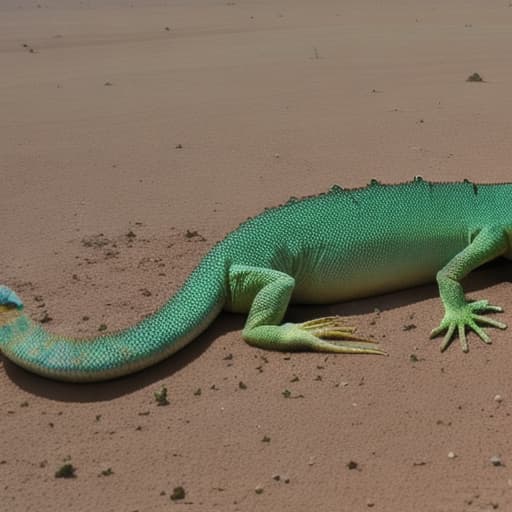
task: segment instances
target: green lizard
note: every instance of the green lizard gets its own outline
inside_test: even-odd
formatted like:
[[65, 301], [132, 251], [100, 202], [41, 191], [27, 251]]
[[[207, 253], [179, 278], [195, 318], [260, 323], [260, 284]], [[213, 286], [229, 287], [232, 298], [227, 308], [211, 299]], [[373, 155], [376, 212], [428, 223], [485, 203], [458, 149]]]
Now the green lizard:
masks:
[[468, 350], [466, 329], [474, 331], [486, 344], [491, 341], [480, 325], [506, 328], [504, 324], [481, 314], [503, 310], [484, 301], [466, 302], [460, 280], [478, 266], [499, 256], [512, 257], [510, 242], [512, 234], [512, 184], [433, 183], [416, 178], [411, 182], [395, 185], [382, 185], [373, 180], [366, 188], [345, 190], [335, 186], [327, 193], [301, 199], [292, 199], [284, 205], [270, 209], [242, 224], [211, 249], [191, 274], [182, 287], [162, 308], [136, 325], [125, 330], [87, 339], [69, 339], [49, 333], [23, 313], [21, 299], [7, 287], [0, 287], [0, 352], [23, 368], [51, 378], [72, 381], [94, 381], [112, 378], [138, 371], [173, 354], [199, 335], [223, 309], [248, 314], [242, 337], [253, 346], [284, 351], [303, 350], [342, 353], [385, 354], [373, 343], [360, 337], [338, 317], [327, 317], [298, 324], [282, 322], [289, 303], [334, 303], [405, 288], [437, 279], [445, 313], [440, 325], [432, 331], [431, 337], [446, 331], [441, 349], [445, 349], [457, 333], [464, 351]]

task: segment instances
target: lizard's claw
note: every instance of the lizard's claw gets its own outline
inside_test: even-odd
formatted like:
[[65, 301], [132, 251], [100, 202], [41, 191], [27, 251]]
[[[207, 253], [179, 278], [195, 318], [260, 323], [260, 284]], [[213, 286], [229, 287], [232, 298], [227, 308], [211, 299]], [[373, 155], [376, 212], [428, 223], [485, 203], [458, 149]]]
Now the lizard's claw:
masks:
[[361, 353], [387, 355], [387, 353], [375, 347], [378, 342], [374, 340], [360, 337], [355, 334], [356, 327], [347, 326], [342, 318], [338, 316], [333, 316], [315, 319], [296, 325], [296, 328], [307, 332], [311, 340], [309, 349], [326, 352], [351, 353]]
[[507, 325], [494, 319], [483, 316], [477, 313], [494, 312], [503, 312], [501, 307], [489, 305], [488, 300], [480, 300], [465, 304], [461, 307], [456, 309], [447, 309], [444, 317], [439, 326], [431, 331], [430, 337], [433, 338], [446, 331], [443, 341], [440, 348], [442, 352], [447, 348], [451, 341], [456, 329], [458, 334], [463, 352], [468, 352], [469, 348], [466, 336], [466, 327], [475, 332], [484, 343], [491, 343], [490, 337], [486, 333], [477, 323], [502, 329], [506, 329]]

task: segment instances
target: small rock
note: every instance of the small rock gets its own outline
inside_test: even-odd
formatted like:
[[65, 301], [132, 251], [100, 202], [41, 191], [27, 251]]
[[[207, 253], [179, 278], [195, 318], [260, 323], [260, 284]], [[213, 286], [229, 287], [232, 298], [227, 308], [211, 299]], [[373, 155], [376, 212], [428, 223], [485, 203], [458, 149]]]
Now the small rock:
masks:
[[255, 487], [255, 493], [258, 494], [262, 494], [264, 491], [263, 487], [260, 485], [259, 485]]
[[494, 400], [499, 403], [501, 403], [503, 401], [503, 397], [501, 395], [497, 394], [496, 396], [495, 394]]
[[476, 72], [472, 74], [465, 80], [468, 82], [484, 82], [484, 80], [479, 73]]
[[448, 454], [448, 458], [453, 459], [454, 459], [458, 456], [452, 451], [451, 450]]
[[158, 406], [164, 406], [169, 405], [168, 394], [167, 388], [163, 385], [160, 390], [155, 392], [154, 393], [154, 397], [156, 402]]
[[495, 455], [490, 458], [490, 461], [492, 465], [498, 467], [503, 465], [502, 461], [500, 457], [496, 455]]
[[175, 501], [184, 499], [186, 494], [184, 488], [181, 486], [179, 486], [174, 488], [172, 493], [170, 497], [171, 500]]
[[73, 478], [77, 475], [75, 473], [76, 469], [75, 468], [72, 464], [68, 463], [60, 467], [55, 473], [55, 478]]

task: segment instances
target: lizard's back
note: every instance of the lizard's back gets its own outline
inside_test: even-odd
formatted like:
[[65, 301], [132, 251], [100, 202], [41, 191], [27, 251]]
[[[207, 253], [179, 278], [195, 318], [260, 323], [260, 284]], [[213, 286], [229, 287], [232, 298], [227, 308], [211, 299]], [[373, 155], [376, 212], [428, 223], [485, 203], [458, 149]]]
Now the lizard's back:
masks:
[[362, 189], [343, 190], [337, 187], [323, 195], [292, 201], [280, 207], [269, 210], [243, 224], [227, 238], [223, 244], [231, 262], [273, 268], [293, 276], [297, 282], [292, 299], [297, 302], [331, 302], [352, 299], [408, 287], [433, 280], [437, 271], [466, 246], [485, 223], [502, 221], [496, 185], [475, 185], [469, 182], [433, 184], [417, 178], [413, 181], [397, 185], [382, 185], [375, 182]]

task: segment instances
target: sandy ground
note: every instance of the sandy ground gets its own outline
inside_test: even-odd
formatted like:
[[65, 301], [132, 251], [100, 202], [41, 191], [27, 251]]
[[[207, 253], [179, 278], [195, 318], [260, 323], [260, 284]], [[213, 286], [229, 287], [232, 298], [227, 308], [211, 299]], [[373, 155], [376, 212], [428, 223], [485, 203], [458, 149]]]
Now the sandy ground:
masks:
[[[175, 291], [208, 248], [247, 217], [290, 197], [322, 192], [332, 185], [361, 186], [373, 178], [392, 183], [421, 175], [432, 180], [510, 180], [512, 8], [507, 0], [440, 2], [263, 0], [151, 2], [140, 1], [4, 0], [0, 4], [0, 281], [20, 291], [32, 316], [59, 333], [86, 335], [128, 326], [155, 309]], [[427, 335], [443, 313], [434, 285], [345, 304], [290, 309], [292, 321], [339, 313], [381, 341], [390, 358], [271, 353], [252, 348], [241, 341], [242, 316], [223, 314], [205, 334], [173, 358], [134, 376], [96, 385], [69, 385], [32, 376], [3, 359], [0, 364], [0, 509], [8, 511], [310, 511], [461, 511], [512, 510], [512, 442], [510, 434], [512, 403], [510, 332], [491, 331], [495, 344], [486, 346], [471, 336], [471, 353], [464, 355], [455, 343], [444, 355]], [[484, 297], [507, 308], [501, 318], [511, 324], [510, 265], [503, 264], [474, 273], [465, 284], [471, 297]], [[75, 479], [55, 479], [54, 472], [67, 461], [77, 469]], [[152, 394], [165, 385], [171, 405], [158, 408]], [[184, 487], [185, 499], [171, 500], [174, 487]], [[473, 71], [481, 74], [486, 83], [465, 82]], [[501, 457], [502, 466], [492, 465], [492, 456]]]

